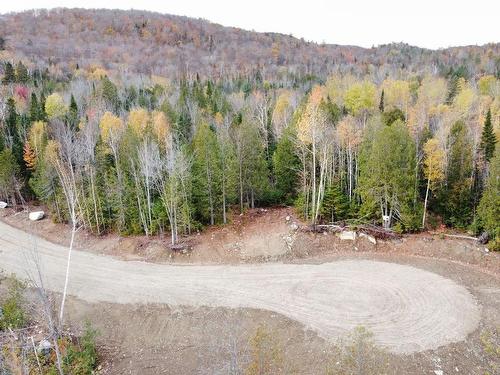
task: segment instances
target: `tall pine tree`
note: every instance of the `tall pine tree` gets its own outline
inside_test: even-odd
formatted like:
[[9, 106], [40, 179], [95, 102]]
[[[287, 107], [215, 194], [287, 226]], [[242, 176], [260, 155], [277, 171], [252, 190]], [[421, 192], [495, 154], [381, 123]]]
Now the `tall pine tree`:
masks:
[[491, 109], [488, 109], [482, 133], [480, 145], [480, 149], [486, 161], [489, 162], [494, 155], [495, 150], [495, 146], [497, 141], [496, 137], [494, 133], [491, 118]]
[[15, 73], [16, 82], [21, 83], [27, 83], [29, 80], [29, 74], [27, 69], [25, 65], [20, 61], [19, 61], [16, 67], [16, 75]]
[[300, 160], [297, 154], [295, 145], [296, 139], [296, 135], [292, 127], [288, 127], [284, 132], [278, 143], [273, 155], [273, 162], [275, 181], [275, 185], [278, 197], [278, 200], [283, 201], [286, 203], [291, 203], [296, 196], [297, 191], [298, 175], [301, 168]]
[[67, 114], [67, 121], [69, 126], [73, 129], [75, 129], [78, 124], [78, 107], [75, 99], [72, 93], [70, 103], [69, 110]]
[[379, 110], [382, 114], [384, 111], [384, 106], [385, 108], [384, 99], [384, 90], [382, 90], [380, 100], [379, 106]]
[[41, 120], [39, 117], [39, 112], [40, 112], [38, 100], [35, 92], [32, 92], [31, 96], [30, 109], [30, 113], [29, 111], [30, 117], [30, 121], [33, 122], [40, 120]]
[[5, 65], [4, 72], [4, 76], [2, 80], [2, 83], [5, 84], [9, 84], [15, 82], [15, 72], [13, 66], [10, 62], [6, 62]]
[[197, 217], [205, 223], [209, 223], [212, 225], [219, 221], [222, 217], [221, 166], [220, 154], [219, 147], [215, 133], [206, 122], [202, 122], [198, 127], [193, 140], [193, 147], [194, 155], [192, 171], [193, 175], [193, 199], [195, 203]]
[[448, 144], [449, 150], [445, 186], [438, 198], [441, 211], [447, 224], [460, 227], [465, 227], [469, 224], [471, 219], [473, 202], [472, 185], [472, 147], [466, 125], [463, 121], [458, 121], [452, 126], [448, 140]]

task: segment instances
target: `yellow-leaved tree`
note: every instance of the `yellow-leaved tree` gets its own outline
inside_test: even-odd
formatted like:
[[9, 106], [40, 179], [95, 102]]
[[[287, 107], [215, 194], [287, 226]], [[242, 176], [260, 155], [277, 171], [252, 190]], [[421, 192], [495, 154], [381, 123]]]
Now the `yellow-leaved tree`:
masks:
[[385, 103], [387, 107], [398, 108], [405, 114], [405, 118], [408, 118], [408, 111], [411, 97], [410, 90], [410, 86], [408, 81], [387, 79], [383, 82], [382, 87], [384, 91], [384, 97]]
[[137, 108], [130, 111], [128, 119], [128, 124], [137, 137], [142, 137], [146, 129], [149, 123], [150, 119], [149, 113], [145, 109], [141, 108]]
[[43, 121], [34, 121], [29, 132], [28, 140], [32, 149], [33, 149], [36, 158], [38, 158], [43, 150], [46, 142], [47, 142], [46, 125]]
[[163, 149], [165, 151], [171, 147], [172, 141], [171, 127], [169, 122], [164, 112], [155, 110], [151, 115], [152, 128], [153, 132], [157, 139], [159, 144]]
[[352, 200], [354, 190], [356, 175], [355, 177], [354, 166], [357, 152], [362, 140], [362, 132], [353, 116], [349, 115], [341, 120], [337, 126], [336, 129], [337, 134], [340, 144], [345, 151], [347, 160], [348, 178], [348, 190], [349, 200]]
[[344, 104], [347, 109], [352, 115], [357, 116], [361, 116], [363, 120], [363, 125], [365, 125], [368, 113], [375, 108], [376, 96], [376, 89], [375, 85], [370, 82], [365, 81], [361, 83], [355, 83], [349, 87], [344, 96]]
[[425, 143], [423, 148], [424, 154], [424, 175], [427, 180], [427, 184], [424, 205], [424, 209], [422, 221], [422, 227], [425, 227], [426, 214], [429, 192], [438, 182], [443, 180], [444, 176], [445, 162], [445, 153], [436, 138], [432, 138]]
[[[311, 184], [309, 185], [305, 178], [308, 174], [305, 169], [303, 172], [304, 178], [303, 186], [305, 198], [309, 196], [308, 191], [308, 186], [311, 186], [310, 203], [310, 210], [306, 204], [305, 211], [306, 216], [310, 215], [313, 223], [316, 223], [324, 195], [328, 163], [332, 149], [333, 135], [333, 126], [328, 126], [328, 118], [321, 105], [325, 94], [323, 86], [315, 86], [310, 95], [305, 109], [297, 125], [298, 137], [304, 151], [304, 155], [308, 152], [312, 155], [312, 160], [309, 173]], [[304, 159], [303, 164], [306, 169], [307, 164]], [[319, 164], [319, 176], [316, 175]]]
[[49, 119], [60, 119], [67, 113], [67, 108], [62, 97], [57, 93], [53, 93], [47, 97], [45, 104], [45, 110]]
[[120, 133], [123, 129], [123, 123], [121, 119], [114, 115], [110, 112], [105, 112], [100, 121], [100, 131], [102, 139], [104, 143], [108, 144], [113, 141], [113, 138]]

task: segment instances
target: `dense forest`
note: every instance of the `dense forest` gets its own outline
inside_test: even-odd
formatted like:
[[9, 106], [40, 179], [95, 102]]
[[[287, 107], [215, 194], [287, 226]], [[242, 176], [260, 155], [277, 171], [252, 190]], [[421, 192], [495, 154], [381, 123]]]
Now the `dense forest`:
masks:
[[295, 205], [299, 214], [312, 223], [328, 222], [375, 223], [403, 233], [444, 225], [489, 235], [491, 249], [500, 249], [500, 147], [496, 147], [500, 132], [500, 44], [431, 51], [405, 45], [388, 45], [370, 49], [314, 44], [283, 35], [257, 33], [219, 26], [200, 20], [135, 11], [57, 10], [27, 12], [0, 16], [0, 198], [13, 206], [37, 199], [49, 207], [54, 219], [101, 234], [114, 231], [124, 234], [169, 235], [173, 244], [182, 236], [208, 225], [227, 223], [229, 214], [257, 206]]

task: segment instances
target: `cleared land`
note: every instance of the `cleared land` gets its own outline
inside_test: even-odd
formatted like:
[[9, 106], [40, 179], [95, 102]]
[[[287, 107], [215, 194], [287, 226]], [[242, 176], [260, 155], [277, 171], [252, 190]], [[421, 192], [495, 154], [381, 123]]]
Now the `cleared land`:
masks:
[[[410, 353], [430, 349], [463, 340], [476, 329], [480, 319], [480, 309], [474, 298], [465, 288], [442, 276], [410, 266], [367, 260], [346, 260], [316, 265], [294, 264], [265, 264], [230, 266], [184, 266], [162, 265], [140, 262], [128, 262], [76, 250], [73, 255], [69, 294], [90, 302], [139, 303], [156, 303], [174, 305], [211, 306], [264, 309], [282, 314], [314, 330], [324, 338], [336, 338], [358, 325], [363, 325], [372, 331], [377, 342], [395, 353]], [[33, 236], [0, 222], [0, 268], [24, 278], [27, 271], [33, 270], [33, 250], [35, 243], [49, 289], [59, 292], [62, 288], [67, 251], [63, 247]]]

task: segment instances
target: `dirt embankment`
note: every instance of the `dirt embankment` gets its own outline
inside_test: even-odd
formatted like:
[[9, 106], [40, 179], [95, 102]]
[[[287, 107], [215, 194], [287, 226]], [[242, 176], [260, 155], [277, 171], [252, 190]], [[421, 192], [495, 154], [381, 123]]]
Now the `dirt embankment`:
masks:
[[[268, 260], [274, 260], [282, 256], [290, 250], [297, 229], [300, 224], [299, 220], [295, 217], [291, 208], [250, 209], [244, 215], [236, 214], [230, 215], [230, 222], [226, 225], [214, 226], [188, 236], [181, 237], [181, 243], [187, 250], [186, 252], [172, 251], [169, 243], [170, 239], [168, 235], [147, 237], [143, 236], [119, 236], [115, 234], [108, 234], [97, 236], [83, 230], [77, 232], [75, 243], [75, 248], [99, 254], [113, 256], [125, 260], [141, 260], [149, 262], [166, 263], [202, 263], [231, 264], [245, 262], [258, 262]], [[52, 242], [62, 245], [68, 245], [70, 238], [69, 228], [66, 224], [55, 223], [48, 217], [36, 222], [29, 221], [27, 212], [15, 212], [11, 209], [0, 210], [0, 220], [14, 227], [33, 234]]]
[[[327, 259], [344, 255], [366, 253], [386, 254], [386, 256], [397, 255], [443, 259], [468, 265], [500, 278], [500, 253], [486, 252], [484, 246], [470, 240], [458, 239], [425, 233], [408, 235], [399, 240], [379, 241], [374, 245], [365, 238], [358, 238], [354, 241], [342, 240], [332, 233], [303, 233], [298, 227], [305, 225], [294, 213], [292, 208], [249, 209], [244, 215], [234, 214], [230, 216], [230, 223], [224, 226], [215, 226], [182, 238], [182, 242], [190, 249], [185, 254], [171, 250], [168, 236], [162, 238], [158, 236], [151, 237], [139, 236], [122, 237], [112, 234], [96, 236], [84, 231], [78, 231], [76, 239], [76, 248], [102, 255], [108, 255], [125, 260], [138, 260], [157, 263], [200, 264], [223, 264], [258, 263], [271, 261], [294, 262], [303, 262], [309, 259]], [[37, 235], [52, 242], [64, 245], [69, 243], [70, 233], [67, 225], [54, 223], [49, 218], [36, 222], [29, 221], [26, 213], [16, 213], [8, 209], [0, 211], [0, 219], [12, 226]]]

